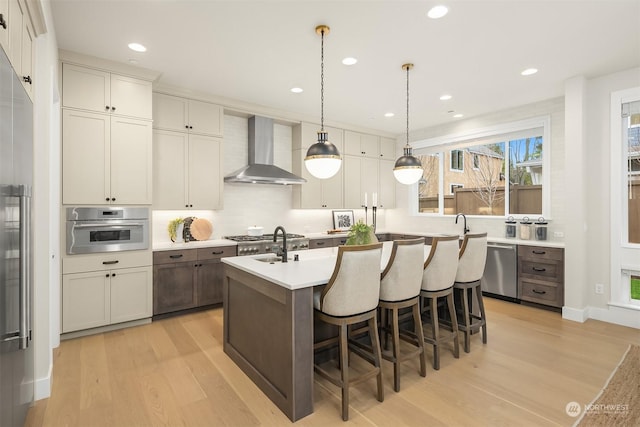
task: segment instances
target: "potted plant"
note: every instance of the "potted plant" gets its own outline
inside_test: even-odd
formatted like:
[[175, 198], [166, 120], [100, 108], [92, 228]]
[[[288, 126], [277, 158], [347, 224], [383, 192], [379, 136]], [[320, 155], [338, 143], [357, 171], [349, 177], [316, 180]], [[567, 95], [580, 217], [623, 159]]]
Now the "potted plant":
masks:
[[374, 232], [373, 227], [366, 224], [359, 219], [358, 222], [351, 226], [347, 238], [346, 245], [364, 245], [378, 242], [377, 238]]
[[183, 240], [182, 231], [182, 226], [184, 222], [183, 218], [175, 218], [169, 222], [167, 228], [170, 238], [172, 242], [180, 242]]

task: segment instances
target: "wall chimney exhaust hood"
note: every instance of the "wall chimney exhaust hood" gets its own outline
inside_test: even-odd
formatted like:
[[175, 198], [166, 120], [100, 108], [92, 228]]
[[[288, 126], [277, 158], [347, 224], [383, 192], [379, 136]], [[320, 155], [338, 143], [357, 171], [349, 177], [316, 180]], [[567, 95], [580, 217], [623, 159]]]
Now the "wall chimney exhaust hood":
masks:
[[273, 164], [274, 151], [274, 141], [273, 120], [269, 118], [257, 116], [253, 116], [248, 119], [248, 165], [232, 173], [224, 178], [224, 182], [239, 183], [276, 184], [284, 185], [305, 183], [306, 179], [300, 177], [278, 167]]

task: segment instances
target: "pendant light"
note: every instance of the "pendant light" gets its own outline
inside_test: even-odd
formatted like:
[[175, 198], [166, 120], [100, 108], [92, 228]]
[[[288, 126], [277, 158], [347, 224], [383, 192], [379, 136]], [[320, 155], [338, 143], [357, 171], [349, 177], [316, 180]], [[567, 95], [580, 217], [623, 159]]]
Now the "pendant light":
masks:
[[341, 157], [337, 147], [328, 140], [328, 134], [324, 129], [324, 35], [329, 33], [329, 27], [325, 25], [320, 25], [316, 27], [316, 33], [320, 35], [322, 40], [321, 47], [321, 129], [317, 133], [317, 142], [310, 146], [304, 159], [307, 170], [315, 177], [321, 179], [327, 179], [332, 177], [339, 171], [341, 164]]
[[401, 184], [410, 185], [418, 182], [423, 175], [423, 168], [419, 159], [418, 159], [412, 155], [412, 148], [409, 143], [409, 70], [413, 68], [413, 64], [409, 63], [402, 65], [402, 69], [406, 70], [407, 76], [406, 80], [407, 102], [406, 133], [406, 144], [404, 148], [404, 155], [397, 159], [394, 168], [394, 176]]

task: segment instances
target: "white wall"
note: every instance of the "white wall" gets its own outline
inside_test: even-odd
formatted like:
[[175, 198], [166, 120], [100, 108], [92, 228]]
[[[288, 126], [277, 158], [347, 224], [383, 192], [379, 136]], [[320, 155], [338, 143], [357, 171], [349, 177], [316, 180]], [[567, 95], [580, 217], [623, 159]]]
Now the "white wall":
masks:
[[60, 125], [55, 103], [60, 101], [57, 86], [58, 78], [58, 51], [49, 2], [42, 2], [42, 7], [48, 32], [37, 37], [35, 42], [34, 151], [34, 195], [33, 199], [34, 231], [34, 338], [35, 366], [35, 399], [48, 398], [51, 388], [51, 372], [53, 365], [52, 349], [59, 344], [59, 225], [59, 170], [55, 164], [60, 152], [59, 137]]

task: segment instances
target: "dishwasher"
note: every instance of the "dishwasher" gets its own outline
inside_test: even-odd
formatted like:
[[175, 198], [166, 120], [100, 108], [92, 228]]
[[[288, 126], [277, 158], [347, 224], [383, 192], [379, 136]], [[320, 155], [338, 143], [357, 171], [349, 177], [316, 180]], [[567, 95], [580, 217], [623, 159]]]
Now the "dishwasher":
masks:
[[487, 245], [487, 256], [484, 274], [481, 280], [481, 287], [484, 295], [485, 295], [519, 303], [521, 297], [518, 295], [517, 274], [517, 245], [489, 242]]

